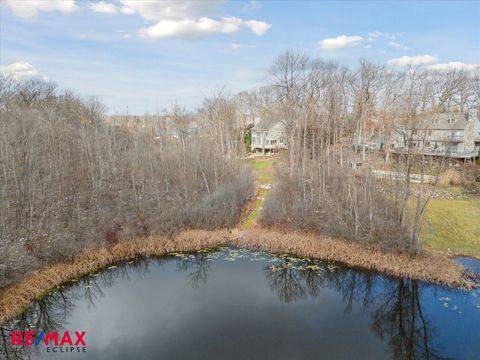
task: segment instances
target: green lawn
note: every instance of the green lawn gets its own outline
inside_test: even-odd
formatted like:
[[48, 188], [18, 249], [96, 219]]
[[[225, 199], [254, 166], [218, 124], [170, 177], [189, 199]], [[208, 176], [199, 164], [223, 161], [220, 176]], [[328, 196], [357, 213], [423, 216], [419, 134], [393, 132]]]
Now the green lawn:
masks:
[[432, 199], [428, 205], [422, 230], [422, 243], [425, 247], [434, 249], [448, 251], [449, 248], [453, 253], [474, 256], [480, 259], [480, 197], [471, 197], [466, 199]]
[[249, 165], [252, 167], [257, 179], [260, 184], [264, 184], [271, 183], [274, 172], [274, 167], [272, 166], [280, 160], [278, 158], [276, 159], [258, 160], [254, 159], [248, 161]]

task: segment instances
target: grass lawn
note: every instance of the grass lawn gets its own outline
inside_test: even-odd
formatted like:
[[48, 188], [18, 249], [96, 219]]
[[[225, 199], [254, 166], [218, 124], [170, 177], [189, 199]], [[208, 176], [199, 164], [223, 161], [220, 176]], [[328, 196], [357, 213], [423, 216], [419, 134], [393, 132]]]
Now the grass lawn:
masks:
[[429, 202], [425, 216], [425, 221], [423, 225], [421, 240], [423, 245], [427, 248], [448, 251], [448, 249], [455, 253], [472, 256], [480, 258], [480, 197], [471, 197], [466, 199], [433, 199]]
[[257, 180], [260, 184], [264, 184], [271, 183], [274, 172], [274, 167], [273, 169], [274, 164], [281, 160], [277, 158], [272, 159], [253, 159], [248, 161], [249, 164], [253, 169], [256, 176]]

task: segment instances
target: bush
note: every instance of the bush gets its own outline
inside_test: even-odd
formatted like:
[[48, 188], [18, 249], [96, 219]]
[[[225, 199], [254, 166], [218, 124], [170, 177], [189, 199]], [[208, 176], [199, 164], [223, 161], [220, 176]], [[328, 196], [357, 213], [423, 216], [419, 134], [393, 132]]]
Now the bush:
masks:
[[276, 178], [278, 179], [265, 203], [261, 218], [264, 223], [271, 224], [288, 224], [296, 228], [316, 231], [322, 234], [361, 242], [363, 244], [392, 249], [406, 249], [409, 245], [407, 231], [401, 231], [398, 224], [399, 210], [396, 204], [388, 199], [379, 185], [376, 179], [369, 175], [368, 171], [356, 171], [336, 163], [331, 163], [323, 177], [314, 175], [322, 172], [317, 169], [323, 164], [311, 162], [308, 168], [310, 176], [306, 182], [300, 171], [290, 175], [286, 169], [281, 169]]

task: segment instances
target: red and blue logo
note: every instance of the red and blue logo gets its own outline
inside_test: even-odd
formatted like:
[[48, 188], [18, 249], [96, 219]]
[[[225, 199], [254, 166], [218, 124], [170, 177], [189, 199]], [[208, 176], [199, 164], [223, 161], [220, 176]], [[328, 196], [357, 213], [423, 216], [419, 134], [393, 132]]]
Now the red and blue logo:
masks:
[[11, 331], [11, 345], [14, 346], [30, 347], [34, 346], [37, 347], [41, 346], [45, 347], [47, 352], [86, 352], [87, 348], [85, 339], [86, 331], [75, 331], [71, 332], [67, 331], [61, 332], [56, 331], [48, 332], [42, 331], [37, 333], [36, 331]]

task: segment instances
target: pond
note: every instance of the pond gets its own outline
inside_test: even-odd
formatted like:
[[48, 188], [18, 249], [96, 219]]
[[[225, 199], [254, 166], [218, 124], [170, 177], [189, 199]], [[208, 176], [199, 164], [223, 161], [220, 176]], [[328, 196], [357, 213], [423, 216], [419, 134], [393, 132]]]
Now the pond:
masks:
[[[256, 359], [480, 359], [480, 291], [453, 290], [408, 279], [391, 278], [372, 273], [349, 269], [332, 263], [234, 248], [221, 248], [192, 254], [176, 253], [161, 259], [141, 260], [118, 265], [63, 286], [33, 304], [21, 315], [4, 325], [1, 331], [0, 358], [15, 359], [31, 358], [40, 359]], [[69, 346], [68, 341], [63, 346], [45, 345], [42, 334], [58, 332], [60, 338], [67, 330], [75, 343], [74, 331], [84, 332], [85, 346]], [[11, 331], [35, 331], [33, 346], [11, 345]]]

